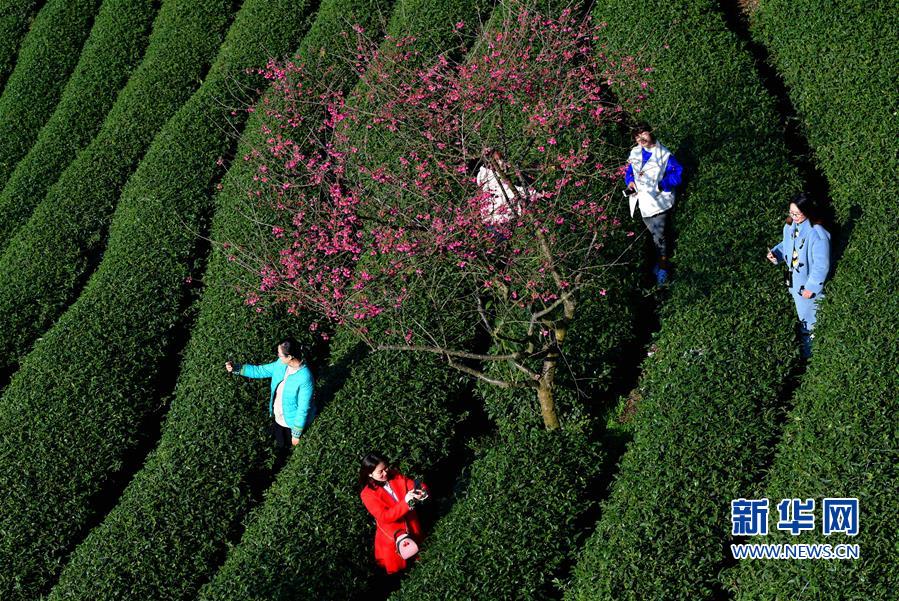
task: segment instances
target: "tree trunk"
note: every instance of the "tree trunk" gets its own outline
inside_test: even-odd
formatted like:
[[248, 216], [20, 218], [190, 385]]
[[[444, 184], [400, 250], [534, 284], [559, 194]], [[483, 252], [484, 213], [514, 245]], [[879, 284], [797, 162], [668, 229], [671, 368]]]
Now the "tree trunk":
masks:
[[560, 423], [554, 400], [554, 382], [559, 356], [558, 350], [567, 333], [567, 328], [557, 327], [553, 333], [555, 337], [555, 342], [552, 349], [545, 358], [538, 383], [537, 394], [545, 427], [548, 431], [560, 428]]
[[540, 412], [543, 417], [543, 424], [547, 430], [555, 430], [559, 428], [559, 415], [556, 411], [556, 401], [553, 395], [553, 383], [556, 378], [556, 367], [559, 357], [555, 351], [547, 355], [543, 363], [543, 369], [538, 381], [537, 392], [537, 400], [540, 401]]
[[555, 361], [550, 367], [546, 361], [544, 364], [544, 371], [539, 381], [539, 385], [537, 389], [537, 395], [539, 402], [544, 423], [547, 430], [554, 430], [559, 428], [560, 424], [556, 410], [553, 392], [553, 381], [555, 373]]

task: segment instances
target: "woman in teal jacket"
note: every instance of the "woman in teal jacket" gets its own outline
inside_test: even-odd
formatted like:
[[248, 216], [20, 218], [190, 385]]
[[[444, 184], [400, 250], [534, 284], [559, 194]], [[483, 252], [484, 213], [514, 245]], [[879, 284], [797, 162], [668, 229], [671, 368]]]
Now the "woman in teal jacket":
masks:
[[821, 225], [820, 212], [810, 197], [800, 192], [789, 206], [789, 217], [783, 229], [782, 241], [768, 252], [767, 258], [774, 264], [782, 262], [786, 263], [787, 284], [795, 304], [800, 324], [800, 332], [802, 341], [801, 354], [807, 359], [811, 354], [814, 327], [818, 305], [824, 296], [824, 284], [830, 270], [830, 233]]
[[286, 446], [288, 437], [293, 447], [297, 445], [303, 430], [311, 421], [315, 413], [313, 402], [313, 377], [306, 363], [305, 354], [301, 346], [293, 338], [287, 338], [277, 346], [278, 359], [271, 363], [263, 365], [238, 364], [228, 361], [224, 366], [229, 373], [236, 373], [251, 378], [270, 378], [269, 415], [274, 419], [271, 429], [278, 446]]

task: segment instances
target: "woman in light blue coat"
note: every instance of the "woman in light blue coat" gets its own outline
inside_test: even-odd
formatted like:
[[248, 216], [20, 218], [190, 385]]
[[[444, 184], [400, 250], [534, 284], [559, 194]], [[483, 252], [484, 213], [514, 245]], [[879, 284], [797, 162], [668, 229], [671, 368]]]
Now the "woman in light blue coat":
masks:
[[830, 270], [830, 234], [820, 223], [820, 212], [809, 196], [800, 192], [789, 205], [789, 217], [783, 229], [782, 241], [768, 252], [767, 258], [775, 265], [782, 262], [786, 264], [786, 282], [795, 304], [800, 324], [801, 346], [801, 355], [806, 358], [810, 356], [818, 305], [824, 296], [823, 286]]
[[305, 351], [293, 338], [287, 338], [277, 346], [278, 359], [271, 363], [263, 365], [238, 364], [228, 361], [224, 366], [229, 373], [235, 373], [251, 378], [270, 378], [269, 414], [273, 420], [270, 429], [279, 447], [287, 446], [288, 439], [294, 447], [299, 443], [299, 438], [314, 416], [313, 394], [314, 384], [311, 372], [306, 364]]

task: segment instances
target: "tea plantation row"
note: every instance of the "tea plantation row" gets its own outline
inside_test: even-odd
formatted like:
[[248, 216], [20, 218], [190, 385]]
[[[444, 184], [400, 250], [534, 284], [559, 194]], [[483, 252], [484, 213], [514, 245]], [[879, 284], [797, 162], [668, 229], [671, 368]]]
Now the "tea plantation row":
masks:
[[[835, 207], [843, 222], [845, 250], [839, 260], [816, 326], [815, 353], [799, 388], [776, 459], [757, 497], [816, 499], [816, 529], [796, 538], [774, 529], [766, 542], [842, 543], [859, 544], [861, 558], [847, 561], [754, 561], [741, 563], [723, 578], [738, 599], [802, 598], [872, 600], [894, 599], [899, 588], [899, 555], [897, 551], [895, 519], [898, 507], [895, 491], [899, 488], [899, 405], [896, 401], [899, 390], [899, 346], [895, 343], [899, 324], [899, 300], [896, 273], [899, 224], [894, 197], [899, 186], [899, 160], [894, 149], [898, 131], [894, 90], [899, 62], [899, 12], [894, 2], [819, 3], [808, 0], [764, 0], [752, 17], [754, 35], [769, 49], [774, 66], [782, 74], [818, 164], [828, 180]], [[859, 536], [821, 535], [821, 500], [826, 497], [859, 499]]]
[[[222, 365], [228, 356], [249, 362], [269, 362], [279, 338], [293, 332], [300, 338], [305, 323], [269, 314], [259, 315], [249, 309], [236, 289], [248, 275], [227, 257], [231, 251], [215, 244], [203, 281], [204, 289], [174, 395], [159, 444], [112, 511], [74, 552], [51, 598], [190, 598], [215, 569], [249, 505], [251, 481], [264, 477], [273, 467], [270, 440], [260, 438], [266, 418], [263, 387], [227, 375]], [[379, 14], [368, 1], [330, 0], [323, 3], [296, 56], [319, 68], [338, 67], [329, 74], [332, 84], [341, 78], [352, 84], [351, 75], [326, 59], [319, 64], [312, 60], [320, 51], [340, 44], [346, 18], [376, 31]], [[217, 195], [211, 238], [239, 245], [250, 241], [244, 193], [254, 174], [251, 164], [240, 160], [233, 162]], [[248, 120], [245, 140], [237, 149], [238, 158], [266, 143], [261, 131], [261, 111]], [[319, 399], [329, 399], [320, 389]]]
[[[0, 478], [7, 493], [2, 500], [0, 563], [3, 567], [0, 596], [11, 599], [41, 591], [53, 580], [60, 560], [95, 518], [93, 500], [141, 439], [141, 425], [159, 402], [156, 392], [167, 378], [161, 371], [179, 334], [186, 297], [185, 278], [198, 268], [198, 232], [211, 211], [209, 195], [217, 157], [226, 154], [234, 139], [220, 125], [229, 112], [222, 100], [239, 81], [252, 90], [255, 78], [244, 71], [265, 61], [269, 52], [286, 53], [309, 25], [309, 17], [291, 1], [280, 5], [254, 0], [242, 4], [204, 84], [164, 126], [126, 186], [115, 213], [102, 262], [78, 300], [46, 334], [24, 361], [0, 401], [0, 420], [5, 432], [16, 432], [17, 436], [4, 438], [0, 447]], [[211, 4], [202, 11], [194, 4], [187, 24], [197, 25], [194, 50], [216, 40], [217, 24], [224, 24], [229, 17], [226, 6]], [[21, 479], [19, 472], [26, 463], [30, 477]], [[167, 34], [184, 37], [185, 28]]]
[[4, 186], [17, 163], [27, 152], [54, 109], [67, 80], [78, 60], [101, 0], [50, 0], [39, 11], [19, 51], [15, 67], [0, 97], [0, 186]]
[[794, 359], [793, 308], [764, 257], [766, 245], [779, 234], [789, 195], [799, 184], [788, 162], [771, 99], [763, 92], [748, 55], [726, 27], [715, 3], [703, 0], [677, 1], [651, 6], [609, 0], [596, 3], [595, 19], [605, 21], [613, 50], [631, 50], [653, 68], [653, 87], [642, 113], [687, 168], [688, 180], [676, 210], [675, 274], [669, 298], [661, 307], [661, 330], [654, 341], [659, 350], [643, 363], [642, 400], [638, 407], [634, 437], [622, 459], [619, 473], [596, 530], [584, 549], [567, 599], [701, 599], [711, 597], [724, 556], [722, 542], [729, 533], [730, 500], [744, 495], [769, 460], [770, 446], [778, 439], [782, 388]]
[[167, 0], [160, 8], [148, 46], [140, 65], [116, 99], [99, 132], [69, 165], [35, 208], [32, 215], [9, 241], [0, 259], [0, 368], [15, 365], [34, 343], [76, 298], [102, 253], [111, 217], [123, 186], [160, 129], [195, 91], [213, 60], [232, 17], [231, 2], [211, 0], [188, 5], [174, 0]]
[[101, 7], [76, 65], [49, 120], [41, 130], [26, 156], [16, 164], [0, 195], [0, 248], [4, 248], [8, 240], [22, 224], [27, 221], [35, 207], [45, 196], [49, 188], [74, 158], [77, 152], [88, 145], [101, 126], [119, 91], [126, 83], [140, 60], [146, 47], [153, 18], [156, 14], [154, 3], [148, 0], [106, 0]]

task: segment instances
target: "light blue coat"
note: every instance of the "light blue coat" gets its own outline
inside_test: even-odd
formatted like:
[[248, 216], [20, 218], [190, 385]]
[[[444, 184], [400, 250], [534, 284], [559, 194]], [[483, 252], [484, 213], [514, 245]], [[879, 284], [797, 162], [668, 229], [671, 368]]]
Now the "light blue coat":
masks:
[[[798, 266], [793, 269], [791, 292], [800, 322], [806, 331], [811, 331], [816, 321], [817, 305], [824, 296], [823, 287], [830, 269], [830, 234], [821, 225], [814, 225], [807, 219], [800, 224], [785, 225], [783, 229], [783, 240], [771, 250], [778, 262], [784, 261], [791, 265], [794, 248], [798, 251]], [[804, 290], [809, 290], [814, 294], [810, 300], [805, 298], [800, 294]], [[794, 238], [793, 233], [798, 228], [798, 236]]]
[[[304, 364], [298, 371], [290, 375], [285, 382], [282, 397], [285, 421], [289, 425], [293, 437], [297, 439], [316, 413], [312, 402], [314, 386], [312, 374], [308, 367]], [[259, 379], [271, 377], [270, 390], [269, 415], [274, 417], [274, 404], [276, 389], [284, 378], [288, 365], [278, 359], [271, 363], [263, 365], [255, 365], [245, 364], [240, 366], [238, 373], [246, 377]]]

